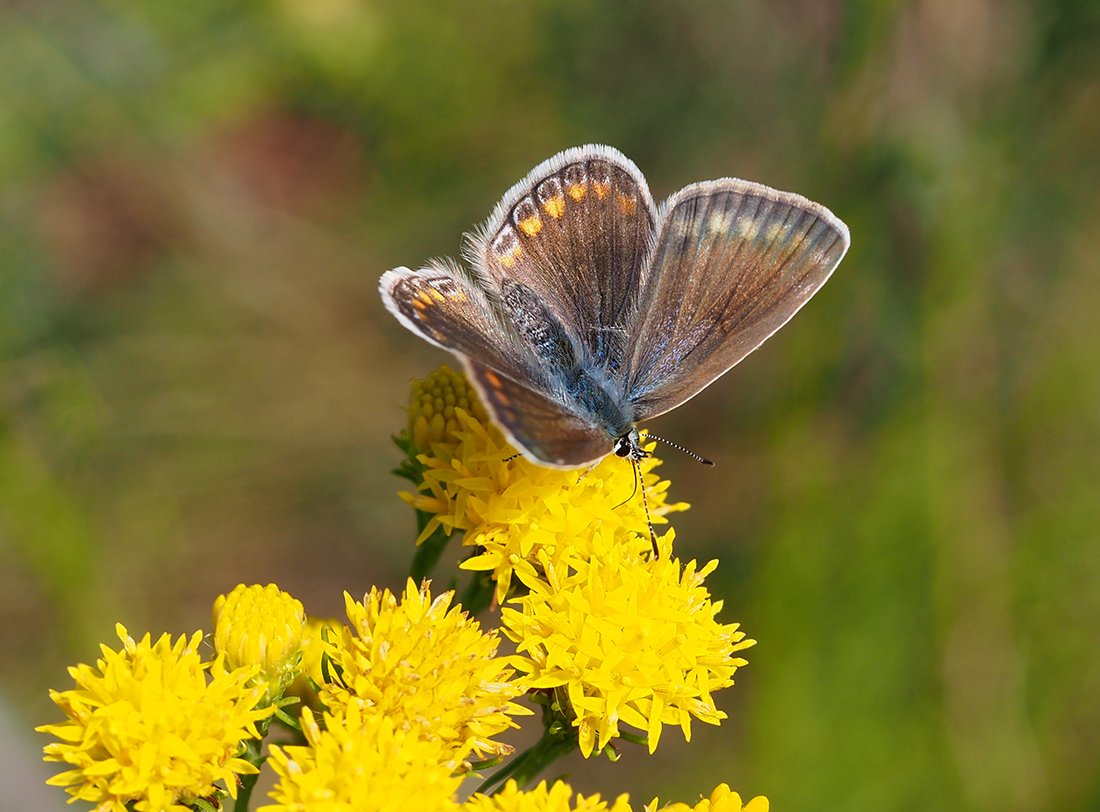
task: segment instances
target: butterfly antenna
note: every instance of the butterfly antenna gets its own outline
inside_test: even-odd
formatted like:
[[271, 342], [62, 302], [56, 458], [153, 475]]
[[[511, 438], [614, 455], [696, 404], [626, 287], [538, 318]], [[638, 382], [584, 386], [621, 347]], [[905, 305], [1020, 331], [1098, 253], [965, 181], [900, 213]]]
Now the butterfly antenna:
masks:
[[657, 440], [670, 446], [685, 454], [700, 463], [710, 466], [715, 466], [714, 462], [688, 449], [677, 443], [651, 433], [646, 432], [646, 437], [652, 439]]
[[650, 514], [644, 481], [641, 475], [640, 468], [640, 462], [636, 459], [631, 459], [634, 476], [634, 487], [631, 494], [627, 499], [615, 506], [614, 510], [631, 501], [638, 492], [640, 482], [641, 488], [642, 501], [647, 523], [653, 554], [655, 558], [659, 555], [655, 531]]
[[647, 522], [654, 560], [659, 557], [659, 553], [655, 531], [651, 518], [645, 486], [641, 476], [639, 459], [632, 460], [635, 476], [635, 492], [638, 488], [638, 482], [641, 481], [641, 491], [642, 501]]
[[523, 455], [519, 453], [514, 454], [509, 456], [503, 459], [503, 463], [509, 463], [519, 458]]

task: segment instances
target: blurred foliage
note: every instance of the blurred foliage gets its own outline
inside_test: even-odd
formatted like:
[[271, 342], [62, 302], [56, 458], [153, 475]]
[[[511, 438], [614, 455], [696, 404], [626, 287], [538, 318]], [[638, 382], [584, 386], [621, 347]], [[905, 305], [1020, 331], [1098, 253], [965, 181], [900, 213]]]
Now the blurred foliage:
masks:
[[409, 560], [414, 517], [392, 494], [406, 381], [444, 359], [385, 315], [374, 288], [383, 269], [457, 251], [460, 233], [485, 217], [499, 195], [538, 161], [574, 143], [610, 142], [638, 161], [659, 197], [693, 180], [732, 174], [798, 191], [829, 206], [851, 225], [854, 246], [835, 277], [786, 330], [705, 394], [660, 422], [661, 432], [721, 462], [713, 471], [671, 458], [674, 495], [696, 504], [677, 524], [682, 552], [721, 559], [726, 613], [760, 641], [737, 689], [724, 699], [732, 721], [654, 759], [631, 751], [620, 765], [569, 764], [577, 789], [681, 799], [723, 780], [784, 810], [1100, 809], [1100, 339], [1095, 312], [1100, 292], [1100, 5], [1090, 0], [631, 3], [309, 0], [161, 2], [16, 0], [0, 9], [0, 598], [4, 651], [3, 690], [30, 725], [52, 718], [44, 688], [63, 684], [65, 663], [91, 659], [114, 624], [180, 633], [207, 625], [210, 599], [239, 582], [277, 581], [319, 615], [339, 612], [339, 590], [398, 585]]

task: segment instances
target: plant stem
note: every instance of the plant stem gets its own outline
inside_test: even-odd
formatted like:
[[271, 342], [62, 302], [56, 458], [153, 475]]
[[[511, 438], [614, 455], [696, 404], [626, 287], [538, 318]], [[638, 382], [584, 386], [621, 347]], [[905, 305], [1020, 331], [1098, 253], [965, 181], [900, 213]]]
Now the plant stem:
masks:
[[[243, 775], [240, 780], [240, 785], [234, 805], [234, 812], [248, 812], [251, 794], [260, 774]], [[262, 739], [250, 739], [245, 746], [245, 750], [241, 757], [250, 763], [259, 768], [264, 760], [262, 753]]]
[[[421, 544], [416, 549], [410, 569], [410, 577], [418, 584], [434, 570], [450, 538], [450, 535], [441, 525]], [[430, 514], [420, 511], [416, 511], [417, 525], [417, 535], [422, 532], [431, 518]]]
[[514, 779], [521, 788], [525, 787], [548, 766], [559, 758], [576, 750], [578, 741], [576, 732], [572, 727], [560, 732], [545, 732], [538, 742], [528, 749], [518, 755], [504, 767], [485, 780], [477, 791], [483, 794], [492, 794], [492, 791], [509, 778]]

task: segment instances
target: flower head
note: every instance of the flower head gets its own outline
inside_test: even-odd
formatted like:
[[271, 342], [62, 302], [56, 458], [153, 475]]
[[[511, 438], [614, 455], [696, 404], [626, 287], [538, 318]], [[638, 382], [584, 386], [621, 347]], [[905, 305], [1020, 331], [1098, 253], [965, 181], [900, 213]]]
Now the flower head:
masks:
[[102, 645], [102, 657], [95, 666], [79, 665], [68, 669], [77, 687], [66, 691], [51, 691], [51, 698], [69, 718], [63, 722], [36, 728], [61, 740], [45, 746], [45, 760], [67, 763], [72, 768], [51, 778], [49, 784], [64, 786], [73, 798], [97, 804], [97, 809], [121, 812], [132, 807], [138, 811], [185, 810], [192, 800], [215, 793], [217, 781], [235, 798], [238, 776], [257, 772], [255, 766], [237, 757], [243, 740], [260, 736], [255, 723], [269, 715], [271, 708], [257, 709], [264, 690], [247, 685], [257, 667], [226, 670], [219, 661], [203, 663], [198, 652], [202, 633], [176, 639], [164, 634], [154, 644], [148, 635], [136, 642], [120, 624], [115, 629], [124, 646], [118, 652]]
[[477, 393], [462, 374], [443, 365], [425, 378], [414, 380], [411, 385], [410, 400], [408, 412], [408, 431], [414, 447], [422, 454], [434, 454], [438, 444], [450, 446], [460, 442], [460, 434], [464, 429], [457, 412], [463, 412], [486, 425], [489, 419]]
[[409, 421], [420, 467], [417, 493], [402, 493], [402, 497], [419, 511], [432, 515], [417, 542], [425, 540], [440, 526], [449, 532], [465, 530], [464, 545], [482, 548], [480, 553], [462, 565], [467, 569], [493, 572], [498, 603], [506, 598], [516, 569], [529, 568], [542, 549], [555, 561], [591, 550], [595, 538], [603, 536], [610, 542], [649, 550], [649, 524], [641, 497], [633, 495], [638, 487], [644, 487], [652, 521], [663, 524], [666, 514], [688, 508], [686, 504], [667, 502], [668, 483], [653, 471], [661, 462], [652, 456], [640, 461], [642, 484], [637, 483], [632, 464], [611, 454], [588, 472], [547, 468], [518, 457], [494, 423], [488, 420], [474, 390], [456, 373], [444, 366], [422, 381], [414, 382]]
[[527, 685], [533, 689], [552, 689], [578, 731], [581, 750], [586, 757], [619, 735], [621, 722], [646, 734], [650, 753], [655, 750], [664, 724], [678, 725], [689, 740], [692, 717], [715, 725], [726, 716], [714, 704], [712, 692], [732, 684], [734, 672], [747, 662], [734, 654], [754, 644], [735, 624], [721, 624], [715, 618], [723, 603], [711, 599], [702, 581], [717, 565], [713, 561], [698, 570], [694, 561], [685, 565], [669, 555], [670, 538], [665, 538], [661, 557], [648, 559], [629, 548], [609, 544], [590, 558], [574, 557], [561, 567], [542, 555], [543, 576], [524, 579], [531, 592], [501, 611], [504, 633], [517, 644], [516, 668], [527, 675]]
[[559, 780], [548, 788], [546, 780], [541, 782], [532, 790], [521, 790], [514, 780], [509, 780], [501, 790], [492, 796], [476, 794], [467, 801], [463, 808], [467, 812], [632, 812], [626, 795], [619, 796], [611, 805], [601, 800], [598, 794], [587, 797], [577, 794], [574, 801], [571, 785]]
[[259, 812], [299, 812], [303, 810], [343, 810], [361, 812], [416, 809], [431, 812], [457, 810], [459, 805], [453, 798], [462, 777], [453, 775], [440, 742], [424, 739], [417, 727], [407, 728], [393, 718], [363, 711], [353, 704], [338, 715], [324, 714], [325, 729], [321, 729], [309, 708], [303, 711], [302, 724], [307, 746], [272, 746], [270, 762], [279, 778], [270, 796], [275, 803], [261, 807]]
[[743, 803], [740, 795], [730, 790], [729, 786], [723, 783], [717, 786], [709, 798], [702, 799], [693, 806], [680, 802], [672, 803], [659, 808], [657, 799], [646, 805], [645, 812], [769, 812], [769, 800], [763, 796], [756, 796], [747, 803]]
[[322, 688], [321, 699], [335, 714], [348, 707], [359, 707], [420, 731], [420, 737], [441, 741], [456, 765], [471, 755], [477, 758], [507, 754], [512, 748], [492, 738], [515, 725], [510, 716], [530, 712], [511, 701], [526, 689], [512, 679], [514, 673], [505, 658], [496, 656], [499, 640], [496, 631], [482, 632], [480, 624], [451, 603], [454, 592], [446, 592], [433, 599], [427, 586], [418, 589], [410, 579], [400, 602], [390, 591], [373, 589], [361, 603], [345, 594], [348, 622], [338, 643], [330, 648], [335, 680]]
[[215, 632], [214, 637], [215, 651], [225, 656], [226, 666], [231, 669], [243, 666], [257, 665], [260, 669], [255, 679], [266, 688], [268, 700], [278, 698], [298, 673], [301, 659], [303, 634], [306, 628], [306, 617], [302, 604], [272, 583], [265, 586], [240, 584], [229, 593], [218, 597], [214, 605]]

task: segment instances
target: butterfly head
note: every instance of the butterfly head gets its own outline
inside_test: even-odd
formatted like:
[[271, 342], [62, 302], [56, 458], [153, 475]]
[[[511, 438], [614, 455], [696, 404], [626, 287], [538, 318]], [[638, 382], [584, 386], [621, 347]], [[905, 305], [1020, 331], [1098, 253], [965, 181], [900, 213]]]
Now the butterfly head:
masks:
[[614, 441], [613, 448], [613, 453], [620, 457], [628, 458], [632, 461], [637, 461], [643, 459], [649, 454], [642, 448], [638, 429], [633, 427], [627, 433], [620, 436]]

